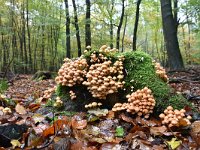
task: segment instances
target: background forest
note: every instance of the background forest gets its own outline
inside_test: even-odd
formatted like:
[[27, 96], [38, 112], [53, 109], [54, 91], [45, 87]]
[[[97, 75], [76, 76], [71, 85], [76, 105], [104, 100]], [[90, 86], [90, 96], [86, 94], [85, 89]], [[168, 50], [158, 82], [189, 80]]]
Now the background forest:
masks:
[[[57, 71], [63, 62], [63, 58], [68, 57], [75, 57], [80, 56], [88, 44], [93, 48], [98, 48], [105, 44], [117, 48], [121, 51], [140, 49], [150, 54], [155, 59], [160, 62], [165, 66], [167, 65], [167, 55], [163, 31], [162, 22], [161, 5], [159, 0], [90, 0], [83, 1], [77, 0], [4, 0], [0, 0], [0, 54], [1, 58], [0, 63], [0, 71], [10, 70], [16, 73], [33, 73], [38, 70], [44, 70]], [[185, 64], [200, 64], [200, 0], [173, 0], [171, 4], [178, 37], [180, 50]]]

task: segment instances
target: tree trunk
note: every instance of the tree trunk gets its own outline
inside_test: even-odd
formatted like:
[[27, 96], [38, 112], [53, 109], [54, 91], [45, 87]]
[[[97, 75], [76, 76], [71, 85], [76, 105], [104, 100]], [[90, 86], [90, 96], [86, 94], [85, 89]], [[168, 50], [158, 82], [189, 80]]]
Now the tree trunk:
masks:
[[176, 31], [176, 35], [177, 34], [178, 26], [179, 26], [178, 15], [178, 0], [173, 0], [174, 6], [174, 19], [175, 25], [176, 29], [175, 27]]
[[139, 13], [140, 8], [141, 0], [137, 0], [136, 14], [135, 17], [135, 22], [133, 36], [133, 43], [132, 47], [133, 51], [136, 51], [136, 47], [137, 37], [137, 31], [139, 19], [139, 15], [140, 11]]
[[168, 63], [171, 71], [172, 70], [180, 70], [184, 69], [184, 66], [182, 57], [180, 52], [178, 40], [177, 35], [176, 28], [174, 20], [172, 13], [171, 0], [160, 0], [161, 2], [161, 10], [162, 16], [163, 28], [164, 36], [166, 44], [167, 53], [168, 57]]
[[90, 25], [91, 21], [90, 16], [90, 6], [91, 8], [90, 0], [86, 0], [86, 14], [85, 29], [85, 46], [88, 47], [86, 46], [91, 46], [91, 30]]
[[31, 48], [31, 44], [30, 46], [31, 42], [30, 40], [31, 40], [29, 25], [29, 7], [28, 9], [29, 6], [28, 1], [30, 0], [26, 0], [26, 24], [27, 28], [28, 40], [28, 45], [29, 59], [29, 65], [31, 73], [32, 73], [32, 59]]
[[67, 54], [66, 54], [69, 59], [70, 57], [70, 51], [71, 47], [70, 40], [70, 20], [69, 11], [68, 0], [64, 0], [65, 4], [66, 14], [66, 48]]
[[119, 24], [117, 30], [117, 35], [116, 44], [116, 48], [119, 49], [120, 41], [120, 33], [123, 22], [124, 15], [124, 11], [125, 7], [124, 4], [125, 0], [122, 0], [122, 11]]
[[22, 38], [24, 51], [25, 65], [24, 64], [25, 73], [29, 72], [28, 71], [28, 66], [27, 68], [28, 62], [27, 47], [26, 46], [26, 27], [25, 12], [25, 8], [24, 4], [25, 6], [24, 2], [25, 3], [23, 0], [22, 11]]
[[113, 25], [114, 27], [113, 21], [113, 17], [114, 3], [116, 1], [112, 0], [111, 1], [111, 10], [108, 10], [109, 16], [110, 26], [109, 24], [110, 29], [109, 33], [110, 31], [110, 47], [112, 50], [113, 46], [113, 35], [114, 37], [113, 32]]
[[78, 57], [82, 56], [81, 55], [81, 43], [79, 30], [78, 19], [77, 14], [77, 10], [75, 0], [72, 0], [72, 2], [74, 10], [74, 23], [76, 31], [77, 44], [78, 50]]
[[125, 23], [123, 32], [122, 41], [122, 50], [121, 50], [123, 53], [124, 49], [124, 40], [126, 31], [127, 21], [127, 14], [125, 17]]

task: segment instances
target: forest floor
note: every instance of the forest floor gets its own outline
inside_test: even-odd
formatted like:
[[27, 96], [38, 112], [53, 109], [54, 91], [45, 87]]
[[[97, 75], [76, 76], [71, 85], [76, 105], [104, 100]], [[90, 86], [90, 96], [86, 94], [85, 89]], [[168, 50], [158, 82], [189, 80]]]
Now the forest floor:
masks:
[[[6, 97], [0, 95], [0, 125], [0, 150], [8, 148], [19, 149], [53, 149], [90, 150], [109, 150], [142, 149], [140, 150], [149, 149], [159, 150], [166, 149], [179, 149], [183, 150], [194, 149], [198, 149], [200, 141], [200, 123], [199, 118], [195, 120], [189, 128], [180, 128], [170, 129], [165, 126], [161, 125], [161, 121], [152, 117], [150, 119], [146, 120], [139, 117], [132, 118], [126, 113], [116, 114], [110, 110], [107, 116], [99, 116], [89, 115], [85, 113], [70, 114], [68, 113], [58, 114], [50, 112], [44, 115], [37, 112], [37, 109], [41, 108], [43, 105], [35, 102], [35, 100], [43, 96], [44, 91], [55, 86], [55, 83], [53, 79], [37, 81], [31, 79], [32, 75], [18, 75], [11, 82], [8, 89], [4, 94]], [[168, 72], [170, 86], [174, 88], [175, 91], [183, 94], [188, 100], [192, 102], [200, 113], [200, 66], [191, 66], [182, 72]], [[6, 107], [11, 108], [11, 112], [7, 112], [5, 116], [2, 109]], [[18, 103], [16, 106], [7, 101], [11, 99]], [[8, 130], [15, 132], [12, 136]]]

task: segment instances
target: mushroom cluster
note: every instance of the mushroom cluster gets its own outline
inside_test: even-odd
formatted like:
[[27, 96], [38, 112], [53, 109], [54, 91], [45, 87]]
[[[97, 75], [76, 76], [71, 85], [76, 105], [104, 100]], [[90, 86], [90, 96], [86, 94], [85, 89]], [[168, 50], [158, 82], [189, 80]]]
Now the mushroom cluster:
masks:
[[12, 112], [10, 108], [6, 107], [5, 108], [1, 106], [0, 107], [0, 111], [2, 111], [4, 115], [11, 114]]
[[180, 122], [184, 120], [187, 123], [183, 125], [189, 125], [191, 124], [189, 120], [192, 119], [191, 116], [187, 116], [186, 118], [185, 113], [186, 111], [183, 109], [179, 110], [175, 109], [175, 111], [172, 106], [168, 106], [164, 111], [164, 113], [162, 113], [158, 116], [162, 119], [162, 124], [165, 124], [169, 126], [167, 127], [179, 126], [184, 124]]
[[[112, 66], [112, 62], [110, 60], [99, 63], [92, 64], [89, 68], [89, 70], [86, 75], [87, 81], [84, 81], [82, 84], [87, 86], [88, 90], [89, 90], [93, 97], [101, 99], [106, 99], [106, 96], [109, 94], [115, 93], [120, 88], [122, 88], [125, 82], [122, 81], [124, 77], [123, 72], [123, 61], [124, 59], [122, 55]], [[92, 59], [95, 60], [97, 59]]]
[[53, 93], [54, 92], [55, 92], [56, 87], [52, 87], [54, 88], [50, 88], [46, 90], [45, 89], [43, 96], [42, 95], [41, 100], [46, 99], [52, 98], [51, 97]]
[[94, 108], [102, 105], [102, 103], [93, 102], [87, 105], [85, 105], [85, 108], [88, 109]]
[[69, 92], [71, 100], [74, 100], [76, 97], [75, 93], [71, 90]]
[[55, 79], [55, 80], [57, 84], [61, 84], [63, 86], [67, 86], [71, 87], [78, 83], [78, 84], [82, 83], [87, 72], [86, 72], [88, 65], [86, 59], [82, 58], [76, 59], [77, 60], [73, 60], [66, 58], [64, 59], [64, 63], [61, 68], [60, 68], [58, 72], [58, 76]]
[[127, 95], [126, 97], [128, 98], [128, 103], [122, 103], [124, 104], [118, 103], [117, 103], [113, 106], [112, 110], [114, 111], [118, 111], [125, 110], [133, 114], [137, 113], [138, 116], [142, 116], [142, 114], [145, 118], [149, 118], [150, 113], [153, 113], [153, 110], [156, 102], [152, 94], [152, 91], [146, 87], [145, 87], [142, 89], [132, 93], [131, 95]]
[[54, 103], [54, 107], [61, 107], [63, 104], [62, 99], [61, 101], [60, 97], [56, 97], [56, 102]]
[[167, 74], [166, 76], [166, 72], [165, 69], [160, 65], [161, 64], [154, 61], [153, 62], [155, 66], [156, 72], [156, 73], [163, 81], [168, 82], [168, 79], [169, 81]]
[[109, 53], [112, 52], [117, 52], [119, 50], [115, 48], [112, 49], [106, 45], [103, 45], [99, 50], [99, 52]]

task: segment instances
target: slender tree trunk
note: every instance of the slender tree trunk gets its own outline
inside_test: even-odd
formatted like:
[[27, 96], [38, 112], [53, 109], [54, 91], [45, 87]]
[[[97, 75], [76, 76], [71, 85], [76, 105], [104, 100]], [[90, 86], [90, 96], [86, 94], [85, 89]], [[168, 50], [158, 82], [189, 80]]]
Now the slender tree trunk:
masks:
[[139, 13], [140, 8], [141, 0], [137, 0], [137, 4], [135, 18], [135, 22], [133, 36], [133, 43], [132, 47], [133, 51], [136, 51], [136, 47], [137, 37], [137, 31], [138, 27], [139, 17], [140, 13], [139, 15], [140, 11]]
[[75, 0], [72, 0], [72, 2], [74, 10], [74, 23], [76, 31], [77, 44], [78, 50], [78, 55], [80, 58], [81, 54], [81, 43], [79, 29], [78, 21], [77, 10]]
[[113, 32], [113, 25], [114, 27], [113, 21], [113, 17], [114, 3], [116, 1], [112, 0], [111, 3], [111, 11], [108, 10], [110, 23], [110, 32], [109, 30], [110, 34], [110, 47], [112, 50], [113, 46], [113, 35], [114, 37]]
[[30, 46], [31, 42], [30, 30], [29, 25], [29, 5], [28, 1], [30, 0], [26, 0], [26, 16], [27, 14], [26, 19], [27, 30], [28, 38], [28, 45], [29, 59], [29, 66], [31, 73], [32, 71], [32, 60], [31, 45]]
[[[42, 25], [41, 30], [42, 28], [42, 37], [41, 44], [42, 42], [41, 47], [41, 62], [40, 67], [41, 65], [40, 69], [43, 70], [45, 67], [45, 62], [46, 64], [45, 59], [45, 32], [44, 34], [45, 30], [45, 26], [46, 25]], [[44, 24], [44, 22], [42, 23]]]
[[110, 20], [110, 47], [112, 50], [113, 46], [113, 20]]
[[21, 41], [23, 41], [24, 55], [25, 61], [25, 65], [24, 70], [25, 68], [25, 73], [29, 72], [28, 71], [28, 66], [27, 68], [28, 62], [27, 48], [26, 45], [26, 27], [25, 12], [25, 8], [24, 4], [25, 6], [24, 2], [25, 3], [23, 0], [22, 11], [22, 36], [23, 40]]
[[69, 59], [70, 57], [70, 51], [71, 47], [70, 40], [70, 20], [69, 11], [68, 0], [64, 0], [65, 2], [65, 7], [66, 11], [65, 9], [66, 13], [66, 48], [67, 54], [66, 54]]
[[91, 5], [90, 0], [86, 0], [86, 14], [85, 29], [85, 46], [88, 47], [86, 46], [91, 46], [91, 30], [90, 26], [91, 22], [90, 15], [90, 9]]
[[127, 20], [127, 14], [125, 17], [125, 23], [123, 32], [122, 41], [122, 53], [125, 49], [124, 48], [124, 40], [126, 32]]
[[125, 7], [124, 4], [125, 0], [122, 0], [122, 11], [119, 24], [117, 30], [117, 35], [116, 44], [116, 48], [119, 49], [120, 41], [120, 33], [123, 22], [124, 15], [124, 11]]
[[163, 28], [166, 45], [167, 53], [168, 57], [168, 61], [170, 69], [171, 70], [179, 70], [184, 69], [184, 66], [182, 57], [180, 52], [178, 40], [177, 35], [176, 28], [174, 20], [172, 13], [171, 0], [160, 0], [161, 2], [161, 10], [162, 16]]

